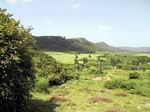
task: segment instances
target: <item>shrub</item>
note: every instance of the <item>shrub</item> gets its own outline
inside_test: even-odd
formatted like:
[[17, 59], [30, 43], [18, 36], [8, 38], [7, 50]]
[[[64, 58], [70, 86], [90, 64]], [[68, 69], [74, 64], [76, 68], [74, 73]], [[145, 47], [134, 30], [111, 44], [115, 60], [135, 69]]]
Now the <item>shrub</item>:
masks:
[[19, 22], [12, 18], [12, 15], [7, 13], [6, 10], [4, 10], [0, 9], [0, 112], [23, 112], [28, 111], [27, 108], [27, 104], [30, 98], [30, 90], [33, 86], [34, 82], [34, 75], [33, 71], [32, 64], [31, 52], [33, 43], [33, 39], [30, 33], [30, 29], [26, 29], [22, 26], [21, 26]]
[[115, 80], [107, 81], [104, 85], [105, 87], [109, 89], [115, 89], [119, 88], [129, 90], [137, 88], [137, 84], [135, 82], [131, 82], [126, 80], [117, 79], [113, 79]]
[[124, 89], [129, 90], [137, 88], [137, 84], [134, 82], [126, 81], [122, 81], [120, 85], [120, 88]]
[[48, 86], [49, 88], [48, 83], [48, 79], [44, 78], [38, 78], [35, 84], [35, 90], [38, 92], [48, 92]]
[[132, 94], [134, 94], [144, 96], [150, 97], [150, 89], [148, 89], [144, 87], [140, 87], [140, 88], [133, 89], [129, 92]]
[[110, 89], [114, 89], [119, 88], [121, 84], [121, 80], [116, 79], [114, 80], [108, 81], [103, 85], [107, 88]]
[[134, 72], [133, 72], [129, 74], [129, 79], [138, 79], [140, 75], [140, 73]]
[[72, 73], [76, 72], [74, 70], [74, 69], [69, 66], [66, 66], [61, 63], [57, 62], [53, 57], [49, 56], [48, 55], [41, 52], [36, 51], [36, 52], [33, 53], [34, 67], [36, 71], [36, 76], [41, 78], [45, 78], [48, 79], [49, 86], [58, 85], [62, 84], [69, 80], [74, 79], [78, 79], [78, 75]]
[[68, 68], [64, 68], [60, 66], [60, 72], [57, 74], [53, 74], [51, 78], [49, 78], [49, 85], [51, 86], [56, 85], [60, 85], [68, 81], [69, 80], [74, 79], [78, 79], [79, 78], [77, 74], [76, 73], [72, 73], [74, 72]]

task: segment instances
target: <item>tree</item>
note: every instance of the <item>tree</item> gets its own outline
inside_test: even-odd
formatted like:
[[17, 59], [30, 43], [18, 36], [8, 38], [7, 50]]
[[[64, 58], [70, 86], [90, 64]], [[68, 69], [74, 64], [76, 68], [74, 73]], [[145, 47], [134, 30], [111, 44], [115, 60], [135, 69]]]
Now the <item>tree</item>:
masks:
[[93, 58], [92, 57], [89, 53], [89, 58]]
[[17, 21], [13, 18], [11, 14], [8, 14], [6, 10], [0, 9], [0, 112], [23, 112], [28, 111], [27, 108], [27, 104], [29, 99], [31, 95], [29, 94], [30, 90], [33, 86], [34, 78], [34, 74], [32, 66], [32, 59], [30, 54], [32, 49], [32, 46], [34, 42], [32, 37], [30, 33], [30, 29], [26, 29], [22, 26], [21, 26], [19, 21]]
[[85, 67], [86, 67], [88, 62], [88, 58], [84, 57], [85, 58], [82, 58], [84, 68]]
[[75, 67], [76, 72], [79, 68], [78, 55], [75, 55], [74, 63]]
[[102, 57], [100, 56], [97, 57], [98, 68], [100, 71], [101, 73], [103, 69], [103, 64], [104, 60], [100, 58]]
[[120, 57], [114, 57], [110, 59], [110, 61], [111, 65], [115, 68], [120, 62], [121, 64], [121, 62], [119, 58]]

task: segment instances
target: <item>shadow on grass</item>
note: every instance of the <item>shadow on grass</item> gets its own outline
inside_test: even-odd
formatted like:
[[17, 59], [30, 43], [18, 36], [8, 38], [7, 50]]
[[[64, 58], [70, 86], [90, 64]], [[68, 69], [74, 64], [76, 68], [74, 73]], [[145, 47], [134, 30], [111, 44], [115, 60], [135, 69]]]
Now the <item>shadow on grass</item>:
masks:
[[49, 101], [37, 100], [32, 100], [31, 103], [30, 107], [31, 105], [31, 112], [56, 112], [56, 109], [55, 111], [56, 107], [57, 107], [60, 105], [53, 103]]

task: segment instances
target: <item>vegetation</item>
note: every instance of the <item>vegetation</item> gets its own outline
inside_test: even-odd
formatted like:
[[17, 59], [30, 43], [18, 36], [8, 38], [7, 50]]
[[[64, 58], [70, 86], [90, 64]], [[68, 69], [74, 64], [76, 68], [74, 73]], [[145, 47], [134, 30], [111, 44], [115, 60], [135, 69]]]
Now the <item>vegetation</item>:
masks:
[[[51, 103], [46, 102], [41, 104], [44, 108], [46, 106], [48, 107], [44, 109], [52, 109], [52, 111], [63, 111], [65, 112], [74, 110], [77, 111], [101, 111], [101, 112], [114, 109], [120, 111], [128, 111], [130, 112], [135, 111], [139, 111], [148, 112], [149, 107], [147, 106], [150, 99], [149, 78], [150, 80], [149, 61], [149, 56], [137, 56], [137, 54], [115, 53], [104, 53], [106, 52], [100, 53], [90, 54], [91, 55], [89, 58], [89, 54], [63, 53], [59, 52], [43, 52], [53, 57], [58, 61], [62, 63], [66, 66], [72, 68], [73, 76], [78, 74], [78, 80], [71, 80], [66, 82], [61, 85], [48, 87], [48, 93], [34, 92], [33, 93], [34, 98], [39, 100], [50, 101]], [[133, 70], [132, 67], [136, 65], [132, 62], [136, 60], [139, 63], [143, 64], [135, 64], [140, 66]], [[140, 74], [138, 78], [133, 79], [129, 77], [133, 75]], [[103, 71], [103, 73], [99, 72], [98, 73], [99, 69]], [[112, 60], [117, 61], [112, 64]], [[32, 109], [38, 111], [35, 107]], [[56, 99], [54, 103], [52, 99]], [[114, 106], [117, 102], [118, 106]], [[93, 103], [95, 102], [102, 102], [100, 103]], [[110, 100], [113, 103], [109, 103]], [[39, 108], [39, 111], [43, 107]]]
[[48, 55], [38, 51], [37, 51], [33, 53], [33, 57], [34, 67], [36, 75], [36, 81], [37, 79], [35, 86], [35, 90], [39, 92], [48, 92], [48, 88], [51, 86], [61, 85], [62, 84], [68, 81], [69, 80], [74, 79], [78, 79], [78, 77], [74, 72], [70, 66], [66, 66], [61, 63], [57, 62], [53, 57], [49, 56]]
[[77, 38], [67, 39], [63, 37], [59, 36], [45, 36], [35, 37], [34, 35], [35, 41], [36, 39], [36, 44], [34, 48], [40, 50], [54, 51], [65, 52], [70, 52], [87, 53], [95, 53], [97, 51], [125, 51], [122, 49], [113, 47], [103, 43], [93, 43], [83, 38]]
[[34, 83], [34, 76], [32, 64], [32, 59], [30, 54], [32, 49], [33, 41], [32, 37], [30, 33], [30, 29], [26, 29], [22, 26], [21, 26], [19, 21], [14, 21], [16, 20], [12, 18], [12, 15], [7, 13], [6, 10], [4, 10], [0, 9], [0, 111], [3, 112], [21, 112], [28, 111], [27, 104], [30, 97], [30, 91]]
[[[0, 9], [0, 112], [49, 112], [120, 112], [149, 112], [150, 108], [150, 54], [144, 54], [121, 52], [109, 52], [112, 51], [120, 51], [120, 49], [108, 45], [104, 43], [93, 43], [88, 41], [83, 38], [73, 39], [67, 39], [63, 37], [56, 36], [52, 37], [47, 36], [41, 37], [34, 37], [36, 41], [36, 44], [33, 51], [32, 48], [34, 41], [30, 33], [30, 29], [26, 29], [17, 21], [9, 14], [4, 10]], [[49, 52], [49, 50], [56, 51], [58, 52]], [[31, 95], [34, 95], [30, 101]], [[105, 51], [103, 52], [97, 52], [99, 51]]]
[[140, 74], [136, 72], [133, 72], [129, 74], [129, 79], [138, 79], [140, 75]]

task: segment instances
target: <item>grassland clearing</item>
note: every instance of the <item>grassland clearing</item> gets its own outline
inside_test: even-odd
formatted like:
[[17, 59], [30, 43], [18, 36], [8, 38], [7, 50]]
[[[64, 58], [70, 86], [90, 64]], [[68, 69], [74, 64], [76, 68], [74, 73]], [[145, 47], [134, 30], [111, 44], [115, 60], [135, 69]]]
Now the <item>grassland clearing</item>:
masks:
[[[149, 83], [150, 77], [150, 70], [134, 70], [135, 71], [141, 74], [140, 78], [138, 79], [129, 79], [129, 73], [133, 71], [133, 70], [127, 70], [115, 68], [111, 67], [111, 68], [102, 70], [106, 74], [102, 75], [98, 73], [91, 73], [89, 69], [85, 69], [81, 71], [77, 71], [77, 74], [78, 72], [80, 78], [76, 80], [74, 79], [67, 82], [61, 85], [57, 86], [53, 86], [48, 89], [48, 93], [40, 92], [42, 93], [36, 92], [32, 92], [34, 102], [37, 101], [41, 101], [41, 105], [39, 106], [39, 110], [35, 109], [32, 109], [37, 111], [38, 112], [149, 112], [150, 108], [150, 98], [149, 94], [150, 90], [149, 86], [150, 82]], [[47, 54], [53, 57], [58, 61], [68, 65], [73, 65], [74, 62], [75, 54], [71, 53], [53, 52], [44, 52]], [[114, 81], [116, 83], [114, 80], [118, 80], [121, 82], [121, 86], [117, 87], [114, 89], [107, 89], [104, 85], [108, 82]], [[90, 54], [92, 58], [93, 59], [97, 59], [97, 56], [101, 55], [100, 56], [104, 55], [104, 53], [99, 53], [95, 54]], [[89, 54], [80, 54], [78, 59], [82, 59], [83, 57], [87, 57], [89, 60]], [[116, 54], [111, 53], [115, 56]], [[136, 85], [135, 89], [133, 87]], [[140, 91], [141, 88], [143, 92]]]

